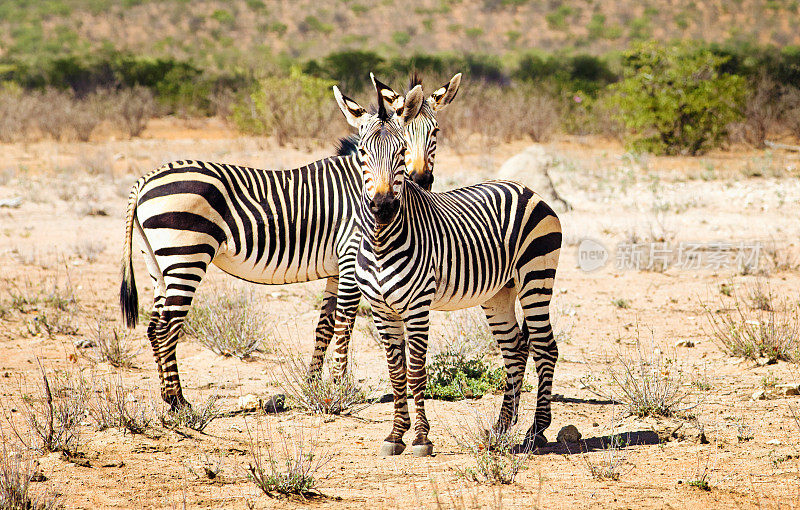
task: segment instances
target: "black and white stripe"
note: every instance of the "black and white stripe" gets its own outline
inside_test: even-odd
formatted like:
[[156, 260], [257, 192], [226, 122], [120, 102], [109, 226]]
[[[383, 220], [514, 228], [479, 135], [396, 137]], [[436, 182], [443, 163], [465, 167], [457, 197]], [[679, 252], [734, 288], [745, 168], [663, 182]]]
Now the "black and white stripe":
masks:
[[[133, 231], [137, 231], [142, 242], [147, 266], [154, 284], [154, 307], [147, 330], [159, 371], [162, 397], [173, 406], [187, 405], [181, 389], [176, 357], [176, 345], [195, 292], [211, 262], [233, 276], [259, 284], [283, 284], [327, 278], [320, 316], [315, 335], [315, 348], [309, 371], [312, 376], [319, 374], [328, 346], [335, 335], [334, 373], [341, 375], [345, 368], [351, 332], [360, 295], [354, 279], [354, 262], [360, 231], [355, 226], [362, 185], [362, 178], [357, 156], [352, 154], [324, 159], [293, 170], [264, 170], [200, 161], [174, 161], [140, 178], [131, 189], [127, 211], [120, 302], [128, 327], [135, 327], [138, 317], [138, 299], [131, 260]], [[404, 98], [396, 94], [395, 104], [401, 106]]]
[[[534, 423], [527, 433], [535, 445], [545, 441], [542, 433], [551, 422], [550, 403], [553, 370], [558, 354], [549, 319], [549, 307], [561, 243], [561, 226], [555, 213], [536, 193], [520, 184], [507, 181], [488, 182], [443, 193], [430, 193], [406, 178], [404, 164], [406, 149], [401, 127], [409, 120], [393, 113], [387, 104], [375, 115], [353, 115], [352, 100], [339, 101], [350, 123], [360, 128], [359, 150], [364, 181], [359, 211], [363, 233], [356, 262], [356, 279], [364, 296], [371, 305], [376, 326], [384, 342], [394, 393], [395, 412], [393, 429], [380, 451], [387, 456], [404, 450], [403, 435], [411, 426], [407, 400], [407, 385], [414, 398], [416, 413], [414, 453], [422, 456], [432, 452], [424, 404], [424, 392], [427, 380], [425, 367], [430, 310], [453, 310], [481, 305], [502, 351], [507, 377], [504, 399], [495, 430], [500, 433], [516, 420], [521, 386], [529, 353], [535, 360], [538, 378], [537, 408]], [[518, 325], [514, 309], [518, 297], [524, 315], [522, 328]]]

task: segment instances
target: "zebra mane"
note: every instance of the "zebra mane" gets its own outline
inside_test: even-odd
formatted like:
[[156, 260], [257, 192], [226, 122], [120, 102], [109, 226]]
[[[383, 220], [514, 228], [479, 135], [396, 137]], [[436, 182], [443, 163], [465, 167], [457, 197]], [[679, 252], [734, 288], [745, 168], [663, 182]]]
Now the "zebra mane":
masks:
[[419, 75], [417, 71], [414, 71], [412, 75], [411, 76], [409, 84], [409, 90], [413, 89], [416, 85], [420, 85], [420, 87], [423, 83], [422, 77]]
[[355, 154], [357, 150], [357, 146], [359, 141], [359, 135], [355, 133], [351, 134], [341, 138], [336, 142], [335, 147], [335, 156], [347, 156]]

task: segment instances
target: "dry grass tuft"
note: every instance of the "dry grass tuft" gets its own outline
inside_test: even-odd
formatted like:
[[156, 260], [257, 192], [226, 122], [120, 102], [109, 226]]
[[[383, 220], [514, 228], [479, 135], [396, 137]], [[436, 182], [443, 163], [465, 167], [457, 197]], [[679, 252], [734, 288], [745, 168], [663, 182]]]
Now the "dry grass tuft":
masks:
[[213, 396], [208, 399], [204, 405], [197, 405], [190, 407], [185, 407], [179, 410], [169, 412], [160, 416], [160, 420], [165, 427], [172, 428], [183, 426], [202, 433], [208, 425], [216, 419], [223, 415], [218, 405], [219, 396]]
[[31, 493], [31, 483], [36, 479], [37, 475], [34, 468], [30, 462], [25, 462], [21, 456], [10, 454], [4, 437], [0, 459], [0, 508], [10, 510], [51, 510], [62, 509], [63, 505], [59, 504], [56, 499], [45, 495], [40, 497]]
[[26, 447], [40, 451], [55, 452], [62, 452], [68, 455], [76, 455], [79, 439], [79, 425], [86, 412], [86, 403], [87, 389], [85, 383], [81, 378], [67, 372], [58, 371], [48, 372], [37, 358], [39, 377], [30, 392], [20, 384], [20, 398], [16, 406], [28, 428], [27, 433], [21, 431], [17, 425], [10, 421], [14, 434]]
[[763, 357], [771, 360], [800, 361], [800, 312], [796, 306], [785, 299], [777, 297], [768, 289], [766, 293], [760, 290], [752, 292], [750, 297], [752, 306], [747, 306], [735, 291], [731, 293], [732, 302], [721, 302], [722, 308], [714, 312], [707, 304], [703, 303], [711, 330], [710, 334], [715, 338], [723, 351], [731, 356], [756, 360]]
[[189, 313], [186, 326], [187, 333], [218, 355], [229, 357], [233, 356], [247, 360], [254, 352], [264, 351], [264, 341], [269, 337], [269, 329], [263, 314], [256, 308], [254, 296], [249, 293], [238, 291], [230, 291], [231, 296], [218, 296], [210, 302], [194, 306]]
[[530, 448], [523, 448], [520, 452], [519, 445], [524, 444], [525, 431], [516, 426], [511, 427], [503, 433], [497, 433], [492, 428], [492, 419], [477, 413], [473, 413], [470, 418], [459, 422], [456, 428], [448, 431], [459, 447], [469, 455], [474, 461], [475, 467], [457, 468], [458, 473], [470, 480], [485, 484], [496, 485], [504, 485], [513, 483], [519, 473], [527, 467], [527, 463], [532, 453]]
[[95, 389], [96, 397], [89, 409], [89, 413], [101, 430], [118, 427], [122, 428], [133, 434], [144, 434], [153, 421], [153, 410], [143, 402], [137, 399], [125, 385], [120, 375], [110, 375], [100, 379], [100, 387]]
[[332, 458], [332, 454], [320, 453], [313, 437], [304, 437], [303, 428], [296, 428], [292, 435], [280, 427], [275, 435], [268, 425], [265, 431], [260, 421], [256, 421], [254, 431], [247, 426], [250, 462], [247, 469], [247, 477], [268, 496], [298, 496], [305, 499], [322, 496], [317, 490], [317, 474]]
[[652, 345], [644, 345], [637, 339], [635, 346], [627, 351], [621, 351], [607, 360], [605, 373], [610, 377], [611, 386], [610, 391], [605, 391], [597, 387], [596, 383], [584, 380], [588, 390], [605, 399], [612, 399], [624, 405], [630, 414], [642, 417], [647, 416], [671, 416], [677, 413], [686, 411], [696, 406], [697, 402], [692, 403], [688, 402], [693, 393], [690, 385], [684, 385], [684, 373], [676, 356], [668, 357], [658, 348]]
[[118, 328], [110, 324], [106, 321], [98, 320], [96, 326], [92, 331], [91, 340], [94, 345], [94, 354], [87, 356], [92, 362], [107, 362], [112, 366], [118, 368], [131, 368], [135, 366], [133, 362], [139, 351], [131, 345], [133, 337], [133, 333], [123, 328]]

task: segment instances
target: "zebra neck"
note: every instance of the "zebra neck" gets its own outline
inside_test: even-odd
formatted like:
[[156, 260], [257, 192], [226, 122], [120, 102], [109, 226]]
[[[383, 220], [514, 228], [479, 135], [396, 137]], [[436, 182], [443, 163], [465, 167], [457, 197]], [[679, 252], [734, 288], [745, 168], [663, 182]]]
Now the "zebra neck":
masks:
[[380, 226], [376, 224], [374, 216], [369, 209], [368, 200], [365, 195], [360, 210], [364, 241], [374, 254], [379, 258], [392, 252], [404, 244], [407, 237], [407, 224], [406, 215], [402, 203], [397, 213], [394, 217], [388, 224]]

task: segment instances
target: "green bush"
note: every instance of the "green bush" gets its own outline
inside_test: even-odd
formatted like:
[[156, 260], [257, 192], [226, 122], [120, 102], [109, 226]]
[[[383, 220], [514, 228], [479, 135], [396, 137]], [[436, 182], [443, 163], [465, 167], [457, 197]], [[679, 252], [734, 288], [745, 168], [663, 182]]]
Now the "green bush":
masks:
[[279, 144], [283, 145], [293, 138], [314, 139], [331, 138], [341, 125], [334, 123], [339, 112], [332, 98], [331, 88], [336, 83], [331, 80], [310, 76], [301, 72], [298, 68], [293, 68], [289, 76], [273, 76], [260, 80], [251, 93], [233, 107], [233, 119], [238, 128], [244, 132], [268, 136], [275, 136]]
[[743, 77], [720, 72], [720, 68], [726, 62], [726, 58], [714, 54], [706, 48], [697, 48], [686, 43], [667, 45], [649, 41], [626, 53], [623, 62], [624, 79], [611, 87], [612, 94], [610, 100], [617, 110], [617, 115], [626, 129], [626, 141], [630, 149], [658, 154], [699, 154], [720, 145], [727, 133], [728, 125], [740, 119], [746, 92], [746, 83]]
[[458, 352], [449, 351], [435, 355], [432, 362], [427, 368], [427, 379], [426, 398], [445, 400], [460, 400], [466, 398], [479, 398], [487, 393], [499, 391], [505, 389], [506, 377], [503, 367], [491, 368], [483, 359], [469, 358]]

